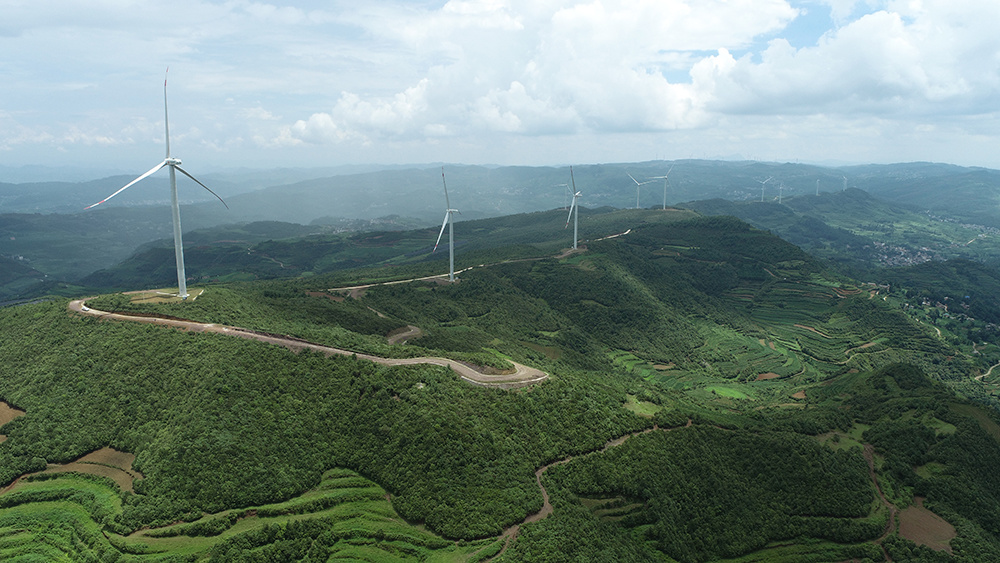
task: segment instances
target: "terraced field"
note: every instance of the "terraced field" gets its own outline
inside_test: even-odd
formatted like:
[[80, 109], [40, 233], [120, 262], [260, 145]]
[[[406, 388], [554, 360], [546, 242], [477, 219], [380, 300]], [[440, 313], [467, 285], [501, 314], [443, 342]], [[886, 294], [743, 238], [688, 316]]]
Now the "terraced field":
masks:
[[159, 528], [145, 529], [125, 536], [107, 531], [116, 529], [115, 518], [128, 498], [110, 479], [77, 473], [42, 474], [23, 478], [0, 498], [0, 560], [86, 561], [131, 554], [136, 561], [155, 561], [180, 558], [192, 560], [227, 560], [234, 556], [255, 554], [280, 560], [303, 556], [366, 561], [393, 561], [404, 560], [463, 561], [474, 560], [479, 553], [496, 553], [500, 541], [453, 542], [443, 539], [401, 519], [392, 508], [385, 490], [351, 470], [333, 469], [325, 473], [316, 488], [286, 502], [204, 515], [192, 514], [190, 520]]

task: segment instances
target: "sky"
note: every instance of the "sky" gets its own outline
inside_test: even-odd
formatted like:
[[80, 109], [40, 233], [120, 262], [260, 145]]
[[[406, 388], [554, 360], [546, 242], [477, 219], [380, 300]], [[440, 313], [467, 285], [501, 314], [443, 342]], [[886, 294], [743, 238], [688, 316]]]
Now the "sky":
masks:
[[446, 162], [471, 164], [538, 165], [714, 158], [831, 164], [929, 161], [1000, 168], [1000, 4], [997, 0], [453, 0], [255, 2], [247, 0], [0, 0], [0, 166], [44, 165], [145, 171], [164, 155], [163, 84], [167, 76], [172, 153], [192, 172], [242, 167], [257, 168]]

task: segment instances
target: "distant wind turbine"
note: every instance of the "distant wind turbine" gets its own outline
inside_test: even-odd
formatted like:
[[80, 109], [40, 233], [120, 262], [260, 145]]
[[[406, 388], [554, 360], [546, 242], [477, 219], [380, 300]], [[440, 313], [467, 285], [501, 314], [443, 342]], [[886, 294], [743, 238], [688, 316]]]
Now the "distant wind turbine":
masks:
[[846, 176], [843, 176], [843, 190], [841, 191], [846, 191], [847, 183], [847, 181]]
[[779, 182], [779, 196], [778, 200], [779, 206], [782, 202], [783, 188], [783, 182]]
[[166, 156], [165, 160], [104, 199], [85, 208], [90, 209], [106, 202], [128, 188], [156, 172], [165, 166], [169, 167], [171, 194], [173, 229], [178, 286], [178, 295], [182, 300], [188, 297], [184, 265], [182, 235], [176, 181], [176, 171], [180, 172], [204, 188], [221, 201], [228, 210], [228, 206], [220, 196], [190, 174], [180, 167], [181, 159], [171, 157], [169, 138], [169, 129], [167, 99], [167, 80], [165, 75], [164, 86], [164, 107]]
[[765, 201], [764, 200], [764, 192], [765, 184], [774, 178], [772, 176], [763, 181], [757, 180], [761, 185], [761, 202]]
[[634, 178], [631, 174], [626, 171], [627, 175], [635, 182], [636, 186], [636, 209], [639, 209], [639, 190], [640, 186], [652, 182], [652, 180], [644, 181], [645, 182], [640, 182]]
[[[576, 191], [572, 168], [570, 167], [573, 196], [565, 228], [568, 228], [570, 218], [574, 218], [574, 224], [573, 249], [577, 249], [578, 233], [578, 218], [579, 208], [577, 204], [577, 200], [582, 195], [580, 191]], [[574, 216], [574, 209], [576, 213]]]
[[669, 178], [669, 173], [672, 171], [673, 165], [668, 169], [668, 172], [663, 176], [652, 177], [650, 180], [660, 179], [664, 179], [663, 204], [663, 211], [666, 207], [666, 203], [667, 189]]
[[442, 179], [446, 200], [446, 212], [440, 233], [432, 253], [436, 251], [444, 232], [445, 227], [448, 226], [449, 232], [449, 281], [454, 282], [454, 247], [453, 224], [453, 214], [458, 210], [450, 208], [450, 201], [447, 190], [444, 171], [442, 166]]
[[818, 178], [816, 181], [816, 193], [815, 195], [819, 196], [819, 189], [820, 181]]

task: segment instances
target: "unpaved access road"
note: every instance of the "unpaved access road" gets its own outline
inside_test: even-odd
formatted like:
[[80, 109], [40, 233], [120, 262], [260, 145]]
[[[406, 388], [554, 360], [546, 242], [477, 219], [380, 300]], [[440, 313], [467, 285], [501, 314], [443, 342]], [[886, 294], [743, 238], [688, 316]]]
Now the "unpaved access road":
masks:
[[389, 366], [429, 364], [448, 367], [458, 374], [460, 378], [473, 385], [509, 389], [529, 386], [548, 379], [546, 372], [511, 361], [515, 368], [513, 373], [497, 375], [487, 375], [466, 364], [451, 359], [436, 357], [398, 358], [385, 358], [351, 351], [309, 342], [291, 337], [264, 333], [243, 328], [195, 321], [118, 313], [102, 311], [85, 306], [86, 299], [70, 301], [69, 310], [81, 314], [112, 320], [135, 322], [158, 325], [197, 332], [212, 332], [279, 345], [296, 352], [307, 349], [323, 353], [327, 356], [336, 355], [356, 356], [358, 358]]

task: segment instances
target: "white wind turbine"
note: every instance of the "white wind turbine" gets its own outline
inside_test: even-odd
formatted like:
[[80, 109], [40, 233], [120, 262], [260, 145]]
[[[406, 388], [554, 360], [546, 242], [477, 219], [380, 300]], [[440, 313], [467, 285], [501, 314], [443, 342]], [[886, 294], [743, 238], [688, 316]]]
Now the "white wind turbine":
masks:
[[778, 200], [779, 206], [782, 202], [783, 188], [783, 182], [779, 182], [779, 196]]
[[767, 179], [762, 181], [758, 180], [757, 180], [761, 185], [761, 202], [765, 201], [764, 200], [764, 192], [765, 184], [774, 178], [772, 177], [768, 177]]
[[[569, 211], [565, 228], [568, 228], [570, 218], [574, 218], [574, 224], [573, 249], [577, 249], [578, 233], [578, 218], [579, 208], [577, 204], [577, 200], [583, 194], [575, 189], [575, 181], [573, 178], [573, 174], [572, 167], [570, 167], [573, 196]], [[576, 213], [574, 216], [574, 209]]]
[[444, 232], [445, 227], [448, 226], [449, 232], [449, 281], [454, 282], [454, 247], [453, 224], [453, 213], [459, 211], [451, 208], [446, 185], [444, 171], [442, 166], [442, 179], [446, 200], [446, 212], [440, 233], [438, 237], [432, 253], [436, 251]]
[[636, 186], [636, 209], [639, 209], [639, 190], [640, 186], [652, 182], [652, 180], [644, 181], [645, 182], [640, 182], [634, 178], [631, 174], [626, 171], [627, 175], [635, 182]]
[[664, 179], [663, 204], [663, 211], [666, 207], [666, 201], [669, 173], [672, 171], [673, 165], [668, 169], [668, 172], [663, 176], [652, 177], [650, 180], [660, 179]]
[[168, 111], [167, 106], [167, 80], [165, 76], [164, 85], [164, 109], [166, 156], [165, 160], [104, 199], [85, 208], [89, 209], [104, 203], [138, 182], [153, 174], [163, 167], [169, 167], [170, 178], [173, 230], [178, 286], [178, 295], [182, 300], [188, 297], [184, 267], [183, 248], [176, 180], [176, 171], [180, 172], [207, 190], [220, 200], [228, 210], [228, 206], [220, 196], [179, 166], [183, 162], [178, 158], [172, 158], [170, 152]]

